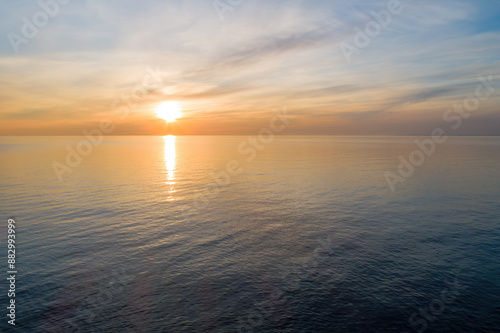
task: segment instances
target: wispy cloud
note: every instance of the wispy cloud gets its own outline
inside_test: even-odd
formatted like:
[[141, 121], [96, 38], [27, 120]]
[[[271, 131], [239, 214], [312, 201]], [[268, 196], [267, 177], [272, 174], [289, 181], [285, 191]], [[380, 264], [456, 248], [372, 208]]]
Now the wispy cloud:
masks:
[[[371, 12], [385, 9], [388, 1], [299, 1], [246, 1], [221, 22], [210, 1], [105, 1], [70, 2], [16, 55], [6, 37], [9, 32], [21, 33], [22, 17], [28, 17], [40, 9], [36, 3], [6, 2], [1, 3], [0, 82], [0, 133], [14, 134], [47, 133], [80, 133], [84, 127], [109, 113], [112, 100], [141, 83], [146, 66], [162, 68], [164, 87], [148, 91], [149, 97], [138, 101], [129, 121], [121, 127], [131, 133], [158, 134], [152, 108], [163, 99], [178, 100], [183, 104], [186, 116], [178, 122], [179, 131], [186, 133], [211, 125], [221, 133], [250, 132], [278, 106], [286, 105], [298, 117], [289, 131], [299, 133], [357, 134], [368, 133], [400, 134], [431, 126], [450, 102], [465, 98], [478, 75], [491, 72], [497, 77], [500, 73], [500, 27], [492, 19], [500, 13], [500, 5], [485, 1], [403, 1], [404, 9], [351, 64], [346, 64], [338, 47], [342, 41], [349, 40], [373, 18]], [[499, 97], [495, 96], [478, 111], [477, 119], [494, 119], [498, 113]], [[478, 121], [474, 128], [491, 128], [487, 121]], [[115, 133], [126, 134], [124, 129]]]

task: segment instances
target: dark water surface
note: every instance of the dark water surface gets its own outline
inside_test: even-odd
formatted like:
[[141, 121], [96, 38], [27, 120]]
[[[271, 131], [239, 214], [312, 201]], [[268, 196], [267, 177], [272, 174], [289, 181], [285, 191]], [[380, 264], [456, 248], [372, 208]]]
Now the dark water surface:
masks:
[[66, 165], [66, 146], [76, 149], [81, 137], [1, 137], [0, 142], [2, 226], [0, 232], [7, 271], [7, 219], [15, 218], [17, 230], [16, 328], [7, 326], [8, 283], [3, 282], [0, 300], [4, 311], [0, 332], [382, 332], [500, 332], [500, 137], [455, 137], [442, 144], [392, 192], [383, 174], [387, 171], [397, 174], [400, 155], [406, 158], [417, 148], [411, 137], [281, 137], [252, 149], [244, 137], [108, 137], [58, 180], [51, 164], [55, 161]]

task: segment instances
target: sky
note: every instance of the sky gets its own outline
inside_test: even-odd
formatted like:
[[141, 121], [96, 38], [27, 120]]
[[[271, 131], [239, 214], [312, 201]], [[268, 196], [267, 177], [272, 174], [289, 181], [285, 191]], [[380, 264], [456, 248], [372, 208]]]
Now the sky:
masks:
[[[280, 109], [295, 117], [281, 134], [326, 135], [429, 135], [436, 127], [446, 127], [450, 135], [500, 135], [500, 1], [426, 0], [328, 0], [279, 1], [265, 0], [186, 0], [146, 1], [114, 0], [42, 0], [38, 1], [0, 1], [0, 135], [82, 135], [82, 131], [96, 129], [103, 120], [114, 123], [113, 135], [244, 135], [258, 133]], [[174, 122], [167, 123], [155, 114], [156, 107], [164, 101], [174, 101], [181, 105], [183, 116]], [[459, 113], [460, 106], [467, 103], [472, 111]], [[461, 117], [460, 126], [453, 126], [455, 117]], [[479, 88], [480, 98], [474, 97]]]

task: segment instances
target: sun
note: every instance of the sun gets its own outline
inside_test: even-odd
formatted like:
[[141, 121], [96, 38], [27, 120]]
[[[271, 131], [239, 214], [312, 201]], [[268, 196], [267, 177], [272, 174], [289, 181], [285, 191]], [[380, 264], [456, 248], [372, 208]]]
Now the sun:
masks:
[[168, 101], [160, 104], [155, 109], [157, 117], [163, 119], [168, 123], [172, 122], [181, 117], [182, 116], [181, 107], [178, 102], [172, 101]]

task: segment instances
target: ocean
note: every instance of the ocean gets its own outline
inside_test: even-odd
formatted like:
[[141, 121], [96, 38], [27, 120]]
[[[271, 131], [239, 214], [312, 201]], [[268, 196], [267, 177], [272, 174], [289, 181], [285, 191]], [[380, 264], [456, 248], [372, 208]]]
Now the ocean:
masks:
[[8, 219], [15, 220], [16, 254], [15, 326], [8, 324], [8, 274], [4, 273], [0, 303], [4, 311], [0, 332], [400, 332], [499, 332], [500, 324], [500, 137], [450, 137], [443, 143], [428, 144], [426, 151], [414, 142], [427, 137], [282, 136], [254, 141], [247, 136], [112, 136], [92, 144], [80, 137], [0, 137], [1, 209], [2, 223], [0, 228], [6, 272]]

